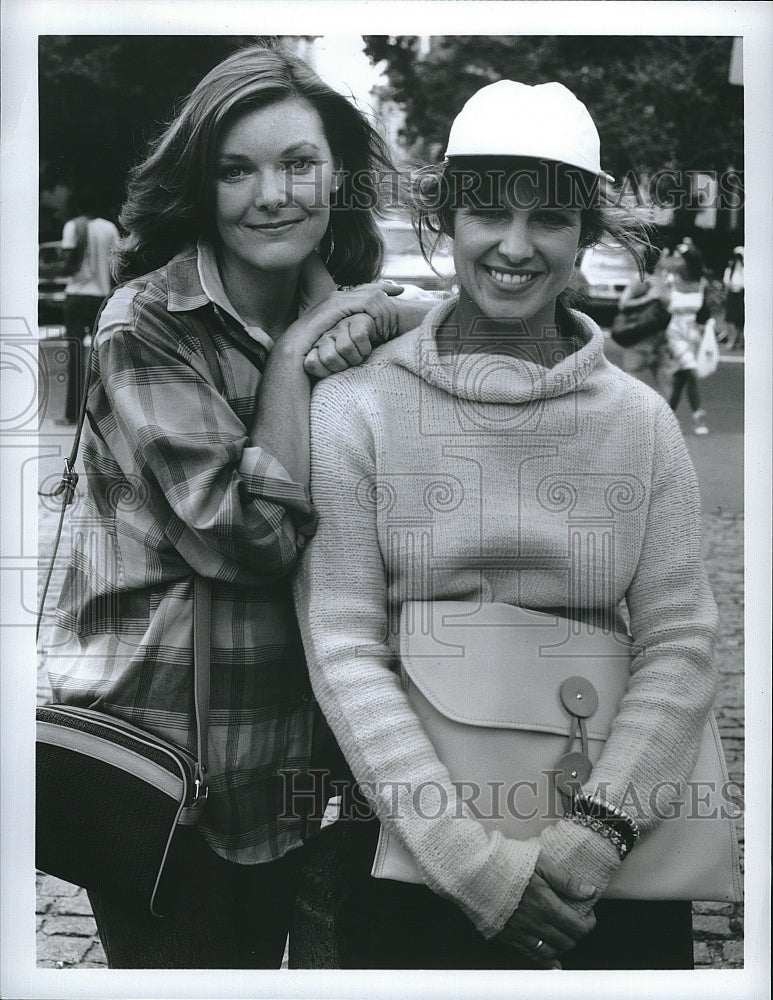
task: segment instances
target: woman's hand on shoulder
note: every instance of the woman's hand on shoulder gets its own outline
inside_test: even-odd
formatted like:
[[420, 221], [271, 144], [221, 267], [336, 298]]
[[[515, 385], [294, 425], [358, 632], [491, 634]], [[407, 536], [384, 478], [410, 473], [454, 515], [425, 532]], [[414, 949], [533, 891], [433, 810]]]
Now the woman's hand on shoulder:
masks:
[[362, 313], [368, 315], [373, 321], [378, 336], [383, 342], [398, 332], [399, 326], [397, 309], [392, 300], [402, 290], [401, 286], [364, 285], [344, 291], [336, 290], [316, 305], [302, 314], [282, 335], [279, 342], [285, 352], [290, 351], [304, 358], [320, 338], [331, 331], [344, 319]]
[[303, 357], [303, 367], [307, 374], [319, 379], [362, 363], [376, 347], [397, 335], [420, 324], [427, 312], [437, 304], [437, 296], [425, 295], [401, 301], [404, 286], [391, 282], [378, 282], [358, 286], [347, 290], [336, 290], [319, 303], [302, 314], [283, 334], [275, 351], [285, 357]]
[[403, 291], [400, 285], [367, 284], [343, 291], [336, 291], [299, 317], [283, 336], [284, 346], [304, 350], [303, 366], [308, 375], [318, 378], [361, 364], [374, 348], [400, 332], [400, 319], [393, 299]]
[[570, 950], [594, 928], [596, 923], [592, 908], [598, 893], [593, 886], [581, 883], [566, 874], [546, 858], [541, 857], [517, 908], [495, 939], [522, 954], [539, 967], [561, 969], [560, 955]]
[[375, 321], [369, 314], [363, 312], [344, 318], [318, 340], [304, 359], [304, 370], [314, 378], [321, 379], [329, 375], [361, 364], [372, 352], [374, 348], [383, 342]]

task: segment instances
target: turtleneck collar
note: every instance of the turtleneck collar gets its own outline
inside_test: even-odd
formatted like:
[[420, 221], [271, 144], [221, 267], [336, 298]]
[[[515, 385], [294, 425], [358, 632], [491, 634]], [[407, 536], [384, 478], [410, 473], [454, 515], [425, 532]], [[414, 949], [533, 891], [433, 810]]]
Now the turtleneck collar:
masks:
[[457, 300], [454, 296], [429, 312], [421, 326], [391, 342], [381, 355], [388, 354], [391, 361], [409, 370], [427, 382], [459, 398], [478, 402], [514, 404], [561, 396], [582, 389], [593, 371], [608, 364], [603, 353], [603, 332], [589, 317], [573, 310], [565, 310], [563, 318], [569, 327], [568, 332], [582, 344], [578, 349], [549, 368], [506, 353], [489, 352], [449, 354], [439, 352], [436, 340], [436, 330], [453, 313]]

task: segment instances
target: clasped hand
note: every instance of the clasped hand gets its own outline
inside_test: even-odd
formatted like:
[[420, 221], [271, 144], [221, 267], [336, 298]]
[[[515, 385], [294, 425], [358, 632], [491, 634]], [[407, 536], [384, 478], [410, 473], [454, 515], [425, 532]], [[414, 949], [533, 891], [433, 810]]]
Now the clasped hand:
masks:
[[403, 287], [395, 284], [366, 284], [350, 290], [333, 292], [321, 302], [304, 313], [283, 335], [286, 345], [293, 344], [304, 357], [303, 366], [306, 373], [319, 379], [362, 363], [370, 354], [374, 348], [399, 333], [399, 315], [393, 298], [403, 292]]
[[593, 886], [582, 883], [568, 876], [545, 858], [541, 858], [517, 908], [495, 939], [523, 954], [538, 967], [546, 969], [561, 969], [559, 956], [572, 948], [594, 928], [596, 922], [592, 907], [598, 892]]

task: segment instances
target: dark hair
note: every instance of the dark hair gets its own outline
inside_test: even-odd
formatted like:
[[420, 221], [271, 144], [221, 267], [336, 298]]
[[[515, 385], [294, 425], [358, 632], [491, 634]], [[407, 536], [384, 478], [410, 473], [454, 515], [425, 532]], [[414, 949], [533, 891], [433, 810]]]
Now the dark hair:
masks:
[[68, 200], [68, 211], [73, 216], [85, 215], [91, 217], [96, 217], [105, 214], [102, 196], [90, 185], [84, 184], [73, 190]]
[[211, 70], [187, 97], [173, 121], [155, 141], [147, 158], [130, 171], [120, 222], [127, 234], [118, 250], [115, 270], [118, 281], [148, 272], [168, 262], [181, 248], [203, 236], [212, 238], [214, 227], [214, 160], [223, 128], [242, 112], [291, 98], [306, 100], [319, 115], [331, 152], [342, 164], [342, 184], [331, 196], [331, 222], [319, 248], [336, 283], [346, 285], [372, 280], [379, 273], [384, 245], [376, 224], [374, 207], [364, 208], [356, 203], [356, 186], [363, 176], [376, 170], [395, 171], [386, 145], [361, 111], [321, 80], [302, 59], [276, 48], [254, 45], [238, 50]]
[[515, 194], [515, 181], [521, 177], [529, 178], [547, 204], [559, 207], [579, 208], [581, 215], [580, 250], [607, 240], [622, 245], [633, 254], [642, 277], [646, 266], [646, 255], [654, 249], [648, 236], [650, 227], [642, 213], [619, 206], [606, 181], [586, 171], [556, 162], [527, 158], [480, 156], [456, 158], [415, 171], [412, 189], [413, 221], [425, 258], [431, 267], [433, 252], [444, 237], [453, 238], [455, 212], [461, 207], [472, 205], [482, 206], [496, 195], [497, 188], [504, 180], [508, 199]]
[[653, 275], [658, 268], [663, 258], [663, 249], [650, 242], [649, 244], [644, 247], [643, 254], [643, 266], [646, 274]]
[[686, 280], [690, 282], [698, 282], [704, 274], [704, 264], [703, 257], [699, 250], [692, 246], [681, 245], [677, 248], [676, 252], [684, 264]]

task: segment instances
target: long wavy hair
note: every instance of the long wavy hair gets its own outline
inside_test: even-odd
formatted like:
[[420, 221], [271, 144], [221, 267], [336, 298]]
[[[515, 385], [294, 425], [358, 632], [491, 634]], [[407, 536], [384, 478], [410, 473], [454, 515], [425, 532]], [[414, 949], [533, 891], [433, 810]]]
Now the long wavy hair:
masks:
[[[639, 209], [621, 204], [622, 199], [607, 181], [586, 172], [557, 163], [528, 158], [479, 156], [449, 159], [420, 169], [414, 173], [412, 187], [412, 218], [424, 257], [431, 266], [433, 253], [445, 238], [453, 239], [455, 212], [461, 207], [493, 200], [502, 181], [506, 181], [506, 191], [515, 193], [514, 183], [521, 175], [535, 181], [538, 192], [548, 203], [579, 209], [581, 225], [578, 262], [584, 250], [601, 242], [625, 247], [635, 259], [642, 277], [652, 254], [657, 252], [650, 239], [651, 226], [645, 213]], [[582, 304], [582, 297], [571, 284], [560, 297], [565, 305]]]
[[234, 52], [209, 72], [185, 100], [175, 118], [152, 143], [147, 157], [130, 171], [120, 222], [125, 234], [115, 258], [114, 273], [118, 282], [140, 275], [165, 264], [186, 245], [215, 236], [214, 211], [215, 157], [224, 128], [242, 113], [291, 98], [305, 99], [317, 112], [333, 155], [342, 163], [342, 184], [331, 196], [331, 219], [319, 250], [337, 284], [352, 285], [372, 280], [380, 270], [384, 246], [376, 222], [378, 211], [376, 196], [365, 202], [358, 194], [365, 188], [377, 191], [379, 170], [394, 175], [395, 169], [384, 141], [359, 109], [321, 80], [303, 60], [279, 48], [252, 45]]

